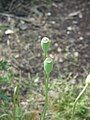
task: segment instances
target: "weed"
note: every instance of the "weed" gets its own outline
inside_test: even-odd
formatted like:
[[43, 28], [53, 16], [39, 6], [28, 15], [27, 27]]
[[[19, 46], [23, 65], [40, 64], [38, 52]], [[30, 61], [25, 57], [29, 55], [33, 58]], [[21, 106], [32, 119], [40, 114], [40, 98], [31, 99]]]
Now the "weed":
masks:
[[52, 42], [46, 37], [44, 37], [41, 42], [41, 46], [44, 53], [44, 59], [45, 57], [44, 64], [44, 71], [45, 85], [45, 104], [43, 112], [41, 116], [41, 120], [45, 120], [46, 118], [45, 119], [46, 112], [48, 109], [48, 86], [49, 76], [53, 68], [53, 60], [52, 59], [48, 57], [48, 51], [50, 46], [50, 42]]

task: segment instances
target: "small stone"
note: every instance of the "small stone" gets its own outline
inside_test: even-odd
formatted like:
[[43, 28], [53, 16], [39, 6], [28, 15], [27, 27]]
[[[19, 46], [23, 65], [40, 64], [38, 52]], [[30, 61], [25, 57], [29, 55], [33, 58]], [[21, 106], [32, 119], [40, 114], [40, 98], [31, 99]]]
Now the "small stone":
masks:
[[74, 56], [77, 57], [79, 56], [78, 52], [74, 52]]
[[13, 32], [15, 31], [9, 29], [5, 31], [6, 36], [7, 35], [15, 33]]
[[70, 33], [70, 31], [67, 31], [68, 36]]
[[81, 40], [85, 39], [81, 36], [81, 37], [78, 38]]
[[39, 81], [39, 77], [38, 77], [33, 81], [36, 83], [40, 82]]
[[19, 26], [21, 30], [25, 30], [29, 27], [25, 24], [20, 24]]
[[54, 46], [57, 47], [58, 47], [58, 43], [55, 43]]
[[62, 63], [63, 61], [62, 57], [61, 59], [60, 57], [59, 62]]
[[79, 13], [79, 18], [83, 18], [83, 17], [82, 13]]
[[54, 56], [54, 55], [51, 54], [49, 55], [53, 60]]
[[14, 56], [16, 57], [14, 58], [19, 58], [19, 54], [18, 54]]
[[49, 16], [51, 16], [51, 13], [49, 12], [46, 14]]
[[66, 28], [68, 29], [67, 30], [71, 31], [72, 29], [72, 27], [70, 26]]
[[52, 24], [55, 24], [55, 21], [51, 21]]
[[61, 48], [59, 46], [57, 49], [58, 52], [61, 52]]

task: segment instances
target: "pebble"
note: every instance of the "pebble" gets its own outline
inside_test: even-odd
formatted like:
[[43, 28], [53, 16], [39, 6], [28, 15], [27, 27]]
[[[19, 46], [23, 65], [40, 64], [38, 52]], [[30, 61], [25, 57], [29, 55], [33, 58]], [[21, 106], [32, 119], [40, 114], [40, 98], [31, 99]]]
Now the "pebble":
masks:
[[51, 54], [49, 55], [53, 60], [54, 56], [54, 55]]
[[59, 52], [61, 52], [62, 51], [60, 47], [58, 47], [57, 50]]
[[55, 24], [55, 21], [51, 21], [52, 24]]
[[67, 30], [71, 31], [72, 29], [72, 27], [70, 26], [66, 28], [68, 29]]
[[7, 35], [15, 33], [13, 32], [15, 31], [9, 29], [5, 31], [6, 36]]
[[40, 82], [39, 81], [39, 77], [38, 77], [33, 81], [36, 83]]
[[63, 61], [62, 57], [61, 59], [60, 57], [59, 62], [62, 63]]
[[74, 56], [77, 57], [79, 56], [79, 53], [78, 52], [74, 52]]
[[67, 34], [70, 34], [70, 31], [67, 31]]
[[29, 27], [25, 24], [20, 24], [19, 26], [21, 30], [25, 30]]
[[57, 47], [58, 47], [58, 43], [55, 43], [54, 46]]
[[47, 16], [51, 16], [51, 12], [49, 12], [48, 11]]
[[83, 18], [83, 16], [81, 12], [80, 12], [78, 16], [80, 17], [78, 18]]
[[19, 58], [19, 54], [18, 54], [13, 57], [18, 58]]
[[79, 37], [79, 40], [83, 40], [84, 39], [81, 35], [81, 37]]

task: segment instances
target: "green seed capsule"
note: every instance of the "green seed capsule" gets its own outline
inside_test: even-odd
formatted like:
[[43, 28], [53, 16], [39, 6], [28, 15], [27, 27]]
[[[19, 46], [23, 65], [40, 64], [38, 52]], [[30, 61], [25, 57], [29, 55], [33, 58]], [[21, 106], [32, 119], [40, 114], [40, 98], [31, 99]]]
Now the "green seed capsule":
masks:
[[49, 75], [53, 68], [53, 60], [50, 58], [46, 58], [44, 62], [44, 71], [45, 71], [47, 76], [49, 76]]
[[45, 37], [43, 37], [41, 41], [41, 47], [45, 54], [46, 53], [47, 53], [49, 49], [50, 45], [51, 40], [50, 42], [49, 38]]
[[86, 84], [89, 84], [90, 86], [90, 74], [89, 74], [86, 79]]

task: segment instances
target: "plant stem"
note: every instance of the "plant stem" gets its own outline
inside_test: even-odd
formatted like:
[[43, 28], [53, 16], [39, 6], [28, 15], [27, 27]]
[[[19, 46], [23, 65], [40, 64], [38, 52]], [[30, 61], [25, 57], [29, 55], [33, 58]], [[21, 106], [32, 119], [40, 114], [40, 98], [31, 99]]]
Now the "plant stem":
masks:
[[85, 91], [88, 85], [89, 84], [86, 84], [83, 89], [79, 94], [75, 101], [73, 106], [72, 113], [71, 120], [74, 120], [74, 116], [75, 110], [76, 105], [79, 99]]
[[19, 84], [17, 84], [15, 92], [13, 95], [13, 106], [14, 104], [13, 113], [13, 119], [16, 120], [16, 105], [20, 106], [19, 105]]
[[[47, 112], [48, 106], [48, 83], [49, 75], [46, 75], [46, 72], [44, 70], [44, 74], [45, 84], [45, 103], [43, 111], [41, 115], [40, 120], [45, 120], [46, 110]], [[44, 53], [44, 58], [43, 56], [44, 60], [48, 57], [48, 53]]]
[[46, 90], [45, 97], [45, 101], [46, 111], [48, 108], [48, 83], [49, 77], [50, 76], [46, 75], [45, 86], [45, 92]]
[[48, 53], [44, 53], [44, 60], [48, 57]]
[[45, 74], [47, 73], [44, 72], [45, 80], [45, 103], [42, 115], [40, 120], [45, 120], [46, 119], [45, 116], [48, 109], [48, 84], [49, 76]]
[[16, 120], [15, 108], [16, 108], [15, 102], [12, 104], [14, 104], [13, 115], [13, 119]]

